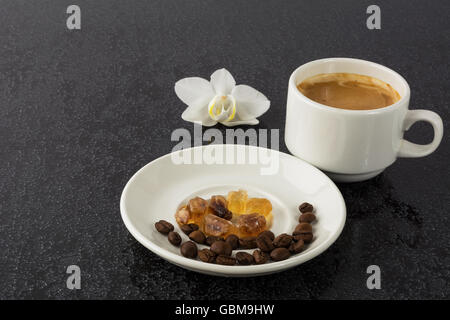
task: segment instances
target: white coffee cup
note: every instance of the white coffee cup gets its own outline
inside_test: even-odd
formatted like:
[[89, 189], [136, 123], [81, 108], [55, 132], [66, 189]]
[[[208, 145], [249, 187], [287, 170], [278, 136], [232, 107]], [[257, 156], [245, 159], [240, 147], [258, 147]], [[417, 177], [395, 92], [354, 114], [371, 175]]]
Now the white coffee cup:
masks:
[[[325, 172], [334, 180], [340, 182], [362, 181], [376, 176], [395, 161], [397, 157], [423, 157], [433, 152], [441, 142], [443, 134], [443, 123], [439, 115], [434, 112], [426, 110], [408, 110], [410, 95], [410, 87], [404, 78], [394, 71], [384, 66], [372, 62], [349, 58], [329, 58], [313, 61], [302, 65], [293, 72], [289, 80], [285, 133], [285, 143], [292, 154], [312, 164]], [[330, 107], [316, 102], [306, 97], [297, 89], [297, 85], [307, 78], [321, 73], [354, 73], [374, 77], [391, 85], [400, 94], [401, 99], [394, 104], [384, 108], [368, 110], [350, 110]], [[434, 130], [434, 138], [430, 144], [422, 145], [416, 144], [403, 139], [403, 135], [416, 121], [425, 121], [430, 123]]]

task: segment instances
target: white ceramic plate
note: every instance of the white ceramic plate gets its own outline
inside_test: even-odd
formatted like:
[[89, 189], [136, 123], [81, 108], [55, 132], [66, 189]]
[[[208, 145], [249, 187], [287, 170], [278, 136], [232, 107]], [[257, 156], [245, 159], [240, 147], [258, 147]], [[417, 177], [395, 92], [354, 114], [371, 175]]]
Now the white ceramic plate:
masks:
[[[175, 152], [156, 159], [142, 168], [129, 180], [122, 193], [120, 206], [122, 218], [130, 233], [143, 245], [164, 259], [183, 268], [206, 274], [222, 276], [257, 276], [281, 271], [296, 266], [317, 256], [329, 247], [339, 236], [345, 223], [346, 211], [344, 200], [336, 185], [322, 172], [304, 161], [287, 154], [264, 148], [232, 144], [202, 146]], [[313, 224], [314, 240], [303, 252], [292, 256], [286, 260], [278, 262], [269, 262], [262, 265], [240, 266], [223, 266], [186, 258], [181, 255], [179, 249], [168, 242], [167, 237], [156, 231], [154, 223], [162, 219], [172, 223], [185, 241], [189, 238], [181, 232], [175, 221], [174, 215], [178, 207], [194, 196], [207, 197], [219, 194], [225, 195], [231, 190], [236, 190], [240, 188], [247, 190], [249, 197], [265, 197], [271, 201], [273, 208], [273, 222], [271, 230], [276, 234], [291, 233], [298, 223], [298, 205], [306, 200], [315, 206], [317, 221]], [[179, 164], [182, 155], [186, 161], [189, 156], [194, 164]]]

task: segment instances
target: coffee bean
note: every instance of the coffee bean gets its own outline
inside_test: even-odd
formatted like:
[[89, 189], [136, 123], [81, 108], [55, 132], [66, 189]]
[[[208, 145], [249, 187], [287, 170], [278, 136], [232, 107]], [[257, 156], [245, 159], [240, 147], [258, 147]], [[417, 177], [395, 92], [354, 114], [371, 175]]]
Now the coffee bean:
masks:
[[260, 250], [255, 250], [254, 252], [253, 250], [253, 255], [255, 262], [255, 264], [262, 264], [266, 263], [269, 259], [270, 258], [269, 253], [264, 252]]
[[206, 244], [210, 246], [216, 241], [224, 241], [224, 238], [223, 237], [215, 236], [208, 236], [206, 239]]
[[236, 259], [239, 264], [242, 265], [249, 265], [254, 263], [254, 257], [250, 254], [246, 252], [238, 252], [236, 255]]
[[299, 207], [299, 211], [302, 213], [309, 212], [313, 212], [313, 207], [310, 203], [306, 202], [302, 203]]
[[183, 243], [180, 248], [180, 251], [183, 256], [189, 258], [196, 258], [198, 250], [197, 251], [197, 246], [194, 242], [190, 241], [186, 241], [188, 242]]
[[235, 265], [236, 261], [237, 260], [233, 257], [225, 255], [220, 255], [216, 257], [216, 263], [222, 265]]
[[233, 234], [231, 234], [227, 236], [225, 242], [229, 243], [234, 251], [236, 249], [239, 247], [239, 238], [235, 235]]
[[269, 237], [272, 241], [274, 240], [275, 236], [273, 232], [269, 230], [267, 230], [262, 232], [258, 235], [260, 236], [264, 235]]
[[182, 240], [180, 235], [176, 232], [172, 231], [168, 233], [168, 240], [171, 244], [175, 246], [179, 246]]
[[273, 242], [273, 245], [278, 248], [282, 247], [287, 248], [291, 244], [292, 240], [292, 236], [289, 235], [285, 233], [283, 233], [276, 237]]
[[210, 201], [209, 206], [212, 210], [215, 215], [223, 219], [227, 220], [231, 220], [232, 216], [232, 212], [227, 209], [226, 207], [226, 203], [224, 203], [222, 199], [216, 196], [213, 196]]
[[232, 251], [232, 248], [230, 244], [224, 241], [217, 241], [213, 243], [210, 248], [215, 254], [220, 255], [224, 255], [228, 256], [231, 255]]
[[209, 249], [205, 248], [206, 249], [203, 249], [198, 252], [198, 256], [201, 261], [209, 263], [213, 263], [215, 261], [216, 255], [216, 254]]
[[206, 238], [202, 231], [196, 230], [189, 234], [189, 238], [197, 243], [202, 244], [204, 244], [206, 240]]
[[256, 243], [259, 249], [261, 249], [261, 251], [268, 252], [272, 251], [274, 248], [274, 246], [272, 240], [271, 240], [269, 235], [261, 233], [256, 239]]
[[239, 244], [240, 248], [245, 249], [253, 249], [257, 247], [256, 242], [256, 238], [254, 237], [244, 237], [246, 238], [239, 239]]
[[298, 241], [302, 240], [305, 244], [312, 242], [313, 238], [313, 233], [303, 233], [305, 234], [301, 234], [293, 236], [294, 241]]
[[292, 242], [289, 248], [289, 251], [293, 254], [299, 253], [303, 250], [304, 246], [304, 241], [301, 239], [300, 239], [296, 242]]
[[311, 242], [313, 238], [312, 227], [309, 223], [301, 223], [296, 226], [296, 227], [293, 233], [294, 239], [295, 240], [302, 240], [306, 243], [310, 243]]
[[281, 247], [273, 250], [270, 254], [271, 259], [275, 261], [281, 261], [286, 259], [290, 257], [291, 254], [290, 254], [289, 250], [283, 247]]
[[311, 212], [307, 212], [300, 215], [299, 220], [300, 223], [311, 223], [316, 220], [316, 216]]
[[293, 235], [297, 235], [301, 234], [310, 233], [312, 232], [312, 228], [311, 224], [307, 223], [301, 223], [297, 225], [293, 233]]
[[199, 228], [200, 227], [196, 224], [187, 224], [183, 225], [179, 228], [187, 235], [188, 235], [194, 231], [198, 230]]
[[170, 223], [164, 220], [161, 220], [155, 223], [155, 227], [157, 230], [159, 232], [163, 234], [167, 234], [172, 231], [174, 230], [174, 226]]

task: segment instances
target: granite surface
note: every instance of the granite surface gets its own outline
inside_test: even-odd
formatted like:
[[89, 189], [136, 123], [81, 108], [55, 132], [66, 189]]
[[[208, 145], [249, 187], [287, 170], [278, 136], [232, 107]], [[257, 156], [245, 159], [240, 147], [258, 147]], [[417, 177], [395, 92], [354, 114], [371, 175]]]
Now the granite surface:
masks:
[[[0, 176], [0, 299], [38, 299], [45, 298], [76, 299], [99, 298], [138, 299], [239, 299], [243, 298], [286, 299], [368, 298], [382, 299], [450, 298], [450, 154], [449, 105], [450, 1], [377, 1], [382, 13], [382, 30], [366, 29], [366, 8], [372, 1], [255, 1], [197, 1], [154, 0], [150, 1], [78, 1], [0, 1], [0, 153], [1, 157]], [[259, 128], [279, 128], [283, 138], [287, 82], [290, 73], [298, 66], [311, 60], [334, 56], [356, 57], [381, 63], [398, 71], [407, 79], [412, 89], [411, 109], [425, 108], [438, 112], [444, 120], [444, 141], [435, 153], [422, 159], [400, 159], [377, 178], [361, 183], [338, 185], [346, 201], [349, 216], [343, 233], [333, 246], [317, 258], [291, 270], [270, 276], [242, 279], [215, 278], [186, 271], [166, 262], [140, 245], [127, 231], [120, 218], [119, 201], [122, 189], [134, 172], [150, 161], [171, 151], [175, 144], [169, 139], [174, 128], [193, 128], [179, 117], [185, 107], [174, 94], [173, 85], [178, 79], [188, 76], [208, 77], [216, 69], [226, 66], [240, 83], [248, 84], [262, 91], [272, 102], [271, 109], [261, 117]], [[82, 30], [70, 32], [66, 27], [66, 7], [75, 2], [82, 9]], [[66, 266], [78, 264], [82, 271], [82, 290], [66, 289]], [[425, 143], [432, 139], [432, 128], [420, 122], [405, 135], [414, 142]], [[374, 263], [382, 269], [382, 290], [368, 290], [366, 268]], [[280, 149], [287, 151], [281, 137]]]

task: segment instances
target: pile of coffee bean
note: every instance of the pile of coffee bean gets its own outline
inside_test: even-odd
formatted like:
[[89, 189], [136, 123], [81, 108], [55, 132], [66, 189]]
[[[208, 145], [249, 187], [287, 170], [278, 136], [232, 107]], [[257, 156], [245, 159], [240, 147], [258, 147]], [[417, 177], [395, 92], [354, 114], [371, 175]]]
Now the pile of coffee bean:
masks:
[[[295, 254], [302, 252], [307, 244], [311, 243], [314, 238], [312, 224], [316, 219], [313, 206], [305, 201], [299, 207], [300, 214], [299, 223], [294, 230], [292, 234], [283, 233], [275, 237], [274, 233], [270, 231], [264, 231], [256, 237], [250, 237], [240, 238], [233, 234], [228, 235], [226, 238], [213, 236], [207, 236], [200, 230], [198, 225], [194, 224], [186, 224], [179, 228], [188, 236], [190, 240], [183, 243], [180, 234], [174, 231], [174, 225], [162, 219], [154, 224], [157, 231], [168, 236], [168, 241], [175, 246], [180, 246], [180, 252], [185, 257], [194, 259], [198, 257], [201, 261], [209, 263], [214, 263], [222, 265], [241, 265], [264, 264], [270, 260], [275, 261], [281, 261], [286, 259]], [[242, 251], [237, 252], [234, 258], [231, 252], [238, 249], [255, 249], [252, 254]], [[198, 244], [210, 246], [199, 251], [196, 244]]]

